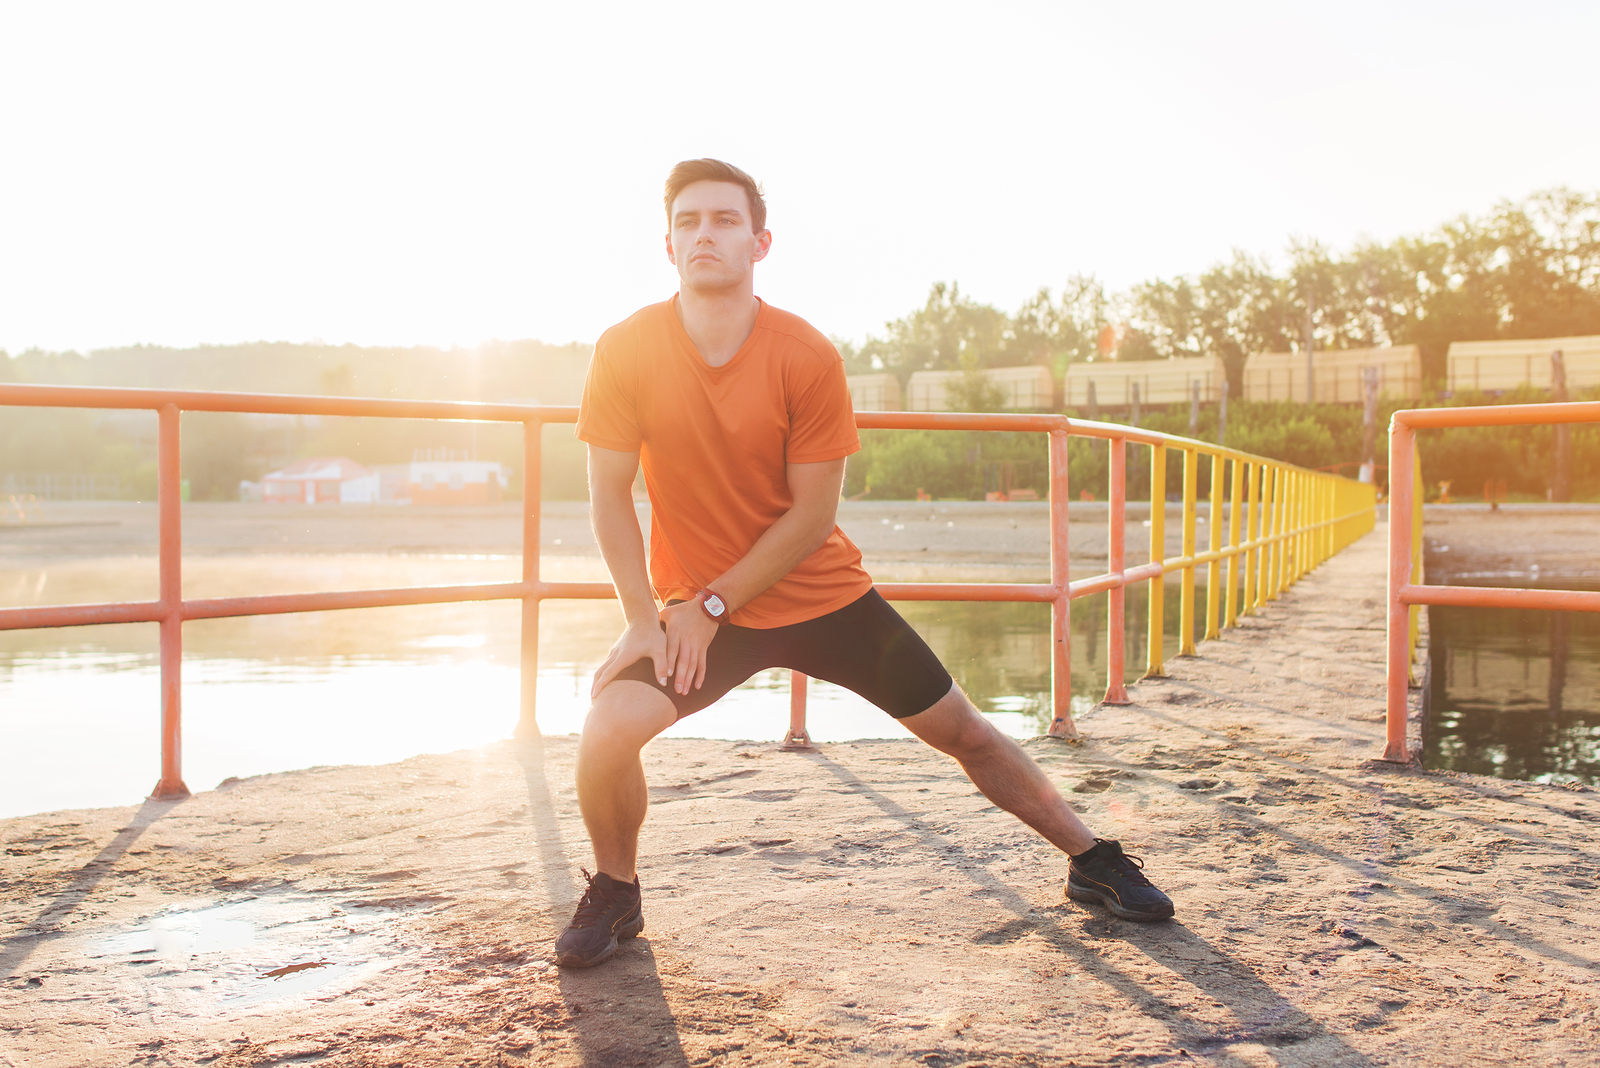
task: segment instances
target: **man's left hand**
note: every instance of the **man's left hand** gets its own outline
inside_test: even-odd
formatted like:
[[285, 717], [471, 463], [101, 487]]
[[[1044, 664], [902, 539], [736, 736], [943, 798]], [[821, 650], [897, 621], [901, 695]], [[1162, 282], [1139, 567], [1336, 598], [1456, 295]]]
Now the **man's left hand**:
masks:
[[673, 688], [681, 695], [688, 695], [692, 689], [699, 689], [705, 679], [707, 652], [720, 627], [705, 612], [697, 598], [661, 610], [661, 617], [666, 626], [666, 661], [673, 678]]

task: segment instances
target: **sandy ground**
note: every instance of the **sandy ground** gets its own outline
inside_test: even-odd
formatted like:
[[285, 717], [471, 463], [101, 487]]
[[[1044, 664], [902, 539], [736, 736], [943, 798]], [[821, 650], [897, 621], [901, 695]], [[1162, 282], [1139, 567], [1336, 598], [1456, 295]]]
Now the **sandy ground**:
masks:
[[646, 750], [654, 806], [643, 840], [646, 931], [605, 967], [573, 974], [551, 966], [551, 940], [572, 912], [588, 857], [572, 786], [573, 738], [562, 737], [364, 768], [319, 768], [234, 782], [182, 802], [43, 815], [0, 822], [0, 1064], [13, 1068], [79, 1065], [972, 1065], [1590, 1065], [1600, 1063], [1596, 980], [1600, 957], [1600, 800], [1594, 792], [1423, 771], [1374, 762], [1382, 734], [1382, 527], [1237, 629], [1133, 689], [1134, 704], [1086, 715], [1080, 744], [1037, 739], [1027, 745], [1100, 833], [1122, 839], [1177, 901], [1177, 921], [1144, 927], [1063, 900], [1064, 860], [979, 796], [949, 762], [912, 742], [857, 742], [792, 754], [763, 743], [662, 740]]
[[1456, 584], [1529, 585], [1575, 581], [1592, 584], [1600, 580], [1600, 505], [1506, 505], [1496, 512], [1483, 505], [1427, 505], [1423, 519], [1428, 581]]

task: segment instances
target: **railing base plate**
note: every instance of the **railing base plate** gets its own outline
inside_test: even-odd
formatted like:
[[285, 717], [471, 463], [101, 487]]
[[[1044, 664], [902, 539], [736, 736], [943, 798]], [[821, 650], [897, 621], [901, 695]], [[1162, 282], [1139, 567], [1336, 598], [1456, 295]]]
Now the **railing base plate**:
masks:
[[1065, 740], [1077, 740], [1081, 738], [1081, 734], [1071, 720], [1063, 717], [1056, 717], [1046, 733], [1047, 737]]
[[191, 791], [181, 779], [172, 781], [160, 780], [148, 798], [150, 800], [161, 801], [182, 800], [192, 796]]
[[789, 751], [809, 750], [815, 748], [807, 730], [803, 729], [797, 733], [792, 732], [786, 735], [781, 744], [781, 749]]

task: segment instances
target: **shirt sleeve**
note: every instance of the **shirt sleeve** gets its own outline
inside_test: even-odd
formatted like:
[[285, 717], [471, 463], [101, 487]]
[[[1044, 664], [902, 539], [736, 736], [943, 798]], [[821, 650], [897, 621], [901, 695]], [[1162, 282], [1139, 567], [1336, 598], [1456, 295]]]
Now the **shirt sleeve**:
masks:
[[621, 452], [639, 452], [642, 442], [636, 399], [636, 377], [626, 373], [613, 347], [603, 335], [596, 347], [586, 378], [575, 433], [580, 440], [603, 448]]
[[829, 346], [828, 357], [817, 355], [806, 361], [807, 373], [799, 384], [790, 405], [790, 428], [785, 458], [788, 463], [812, 463], [843, 458], [859, 450], [860, 443], [842, 358]]

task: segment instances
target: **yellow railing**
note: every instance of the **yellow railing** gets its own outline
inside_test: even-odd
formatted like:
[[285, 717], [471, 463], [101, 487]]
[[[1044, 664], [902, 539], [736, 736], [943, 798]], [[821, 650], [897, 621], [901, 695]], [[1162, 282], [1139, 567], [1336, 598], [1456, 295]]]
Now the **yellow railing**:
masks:
[[[1208, 591], [1204, 637], [1211, 638], [1274, 599], [1302, 576], [1375, 527], [1376, 497], [1375, 486], [1187, 439], [1164, 435], [1149, 435], [1152, 439], [1150, 570], [1159, 565], [1159, 575], [1181, 570], [1179, 655], [1195, 654], [1195, 569], [1204, 564]], [[1182, 537], [1179, 557], [1165, 557], [1165, 497], [1169, 448], [1183, 452]], [[1146, 672], [1153, 677], [1163, 675], [1164, 585], [1156, 578], [1151, 579]], [[1198, 551], [1199, 475], [1201, 458], [1209, 458], [1211, 476], [1206, 551]], [[1111, 681], [1107, 701], [1124, 700], [1119, 680]], [[1130, 430], [1128, 440], [1142, 441], [1147, 435]]]

